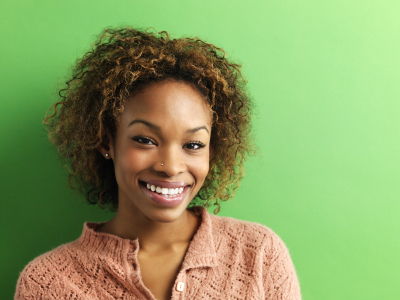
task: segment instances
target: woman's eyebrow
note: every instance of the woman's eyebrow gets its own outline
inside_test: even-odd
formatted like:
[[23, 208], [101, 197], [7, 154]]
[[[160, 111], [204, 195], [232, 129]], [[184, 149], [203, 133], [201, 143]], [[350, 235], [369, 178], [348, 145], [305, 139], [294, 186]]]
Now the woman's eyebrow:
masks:
[[141, 123], [149, 127], [158, 131], [160, 131], [161, 128], [158, 126], [154, 124], [144, 120], [140, 119], [135, 119], [137, 120], [134, 120], [130, 123], [129, 123], [128, 127], [136, 123]]
[[202, 129], [205, 129], [209, 134], [209, 130], [204, 126], [201, 126], [191, 129], [186, 130], [186, 133], [194, 133]]
[[[140, 119], [136, 119], [129, 123], [128, 127], [136, 123], [141, 123], [151, 128], [152, 129], [159, 131], [161, 130], [161, 127], [154, 124], [150, 122]], [[205, 127], [207, 126], [201, 126], [197, 127], [194, 127], [196, 128], [186, 130], [186, 133], [194, 133], [202, 129], [205, 129], [209, 134], [209, 130]]]

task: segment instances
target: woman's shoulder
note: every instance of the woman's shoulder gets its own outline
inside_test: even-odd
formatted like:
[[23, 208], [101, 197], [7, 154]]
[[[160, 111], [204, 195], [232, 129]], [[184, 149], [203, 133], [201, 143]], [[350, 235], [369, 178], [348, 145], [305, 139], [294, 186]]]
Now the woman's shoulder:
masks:
[[204, 208], [201, 209], [202, 219], [202, 223], [193, 240], [197, 242], [192, 245], [202, 256], [205, 253], [210, 253], [218, 260], [223, 261], [228, 257], [232, 258], [240, 255], [239, 259], [250, 259], [252, 264], [256, 261], [268, 264], [272, 260], [279, 261], [280, 259], [291, 262], [289, 252], [285, 244], [282, 240], [273, 230], [266, 226], [256, 222], [215, 215], [210, 213]]
[[57, 268], [56, 266], [60, 264], [61, 262], [65, 261], [66, 253], [67, 255], [68, 250], [72, 248], [71, 245], [74, 242], [69, 242], [71, 243], [63, 244], [36, 257], [27, 264], [24, 268], [21, 274], [33, 273], [37, 273], [40, 269], [48, 269]]
[[50, 251], [44, 253], [38, 256], [28, 263], [21, 272], [18, 280], [17, 287], [24, 285], [34, 285], [42, 288], [50, 285], [55, 278], [57, 273], [62, 272], [70, 265], [71, 261], [71, 255], [74, 251], [75, 242], [76, 241], [61, 245], [54, 249]]
[[236, 272], [236, 274], [247, 274], [260, 285], [260, 290], [264, 290], [266, 298], [277, 299], [301, 299], [299, 283], [296, 272], [287, 247], [280, 237], [271, 229], [266, 226], [259, 223], [236, 219], [234, 218], [211, 215], [212, 227], [215, 247], [220, 264], [223, 267], [229, 265], [228, 269]]
[[271, 228], [256, 222], [248, 221], [229, 217], [225, 217], [209, 214], [212, 222], [213, 235], [216, 237], [222, 237], [231, 240], [237, 244], [245, 245], [247, 247], [259, 250], [262, 248], [266, 251], [277, 251], [286, 250], [286, 246], [282, 240]]
[[31, 299], [37, 299], [46, 294], [50, 287], [53, 291], [57, 286], [62, 289], [64, 278], [67, 273], [70, 266], [74, 264], [74, 260], [79, 259], [80, 255], [78, 254], [79, 249], [76, 245], [77, 240], [73, 241], [59, 246], [36, 257], [27, 264], [20, 273], [16, 286], [15, 299], [25, 299], [25, 295], [36, 295]]

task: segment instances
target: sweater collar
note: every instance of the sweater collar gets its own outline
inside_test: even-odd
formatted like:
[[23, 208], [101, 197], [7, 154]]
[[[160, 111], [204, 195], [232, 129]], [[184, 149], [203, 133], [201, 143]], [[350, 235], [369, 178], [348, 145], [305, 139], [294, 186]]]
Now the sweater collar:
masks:
[[[95, 254], [106, 261], [113, 260], [113, 262], [123, 264], [126, 259], [137, 261], [137, 253], [139, 250], [139, 243], [138, 239], [131, 240], [121, 238], [115, 235], [94, 231], [105, 223], [84, 222], [83, 231], [79, 239], [76, 241], [79, 248], [91, 254]], [[198, 229], [190, 243], [182, 265], [182, 269], [187, 269], [205, 267], [213, 267], [219, 264], [217, 258], [214, 244], [214, 240], [212, 230], [212, 217], [205, 208], [201, 208], [201, 223]]]

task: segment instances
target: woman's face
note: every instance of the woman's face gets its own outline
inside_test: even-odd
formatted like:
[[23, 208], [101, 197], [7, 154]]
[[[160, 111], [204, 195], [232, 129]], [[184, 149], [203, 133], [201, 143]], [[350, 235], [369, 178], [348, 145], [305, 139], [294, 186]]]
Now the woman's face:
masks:
[[118, 184], [119, 200], [119, 210], [158, 222], [170, 222], [179, 218], [202, 186], [209, 169], [211, 125], [211, 112], [203, 95], [193, 86], [185, 82], [170, 80], [151, 84], [136, 94], [128, 100], [118, 125], [115, 140], [110, 142], [110, 157], [114, 162], [116, 180]]

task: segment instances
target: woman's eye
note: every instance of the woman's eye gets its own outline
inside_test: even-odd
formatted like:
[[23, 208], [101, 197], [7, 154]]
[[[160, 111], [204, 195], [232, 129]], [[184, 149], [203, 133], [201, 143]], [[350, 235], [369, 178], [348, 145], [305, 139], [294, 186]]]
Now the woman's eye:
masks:
[[141, 137], [134, 137], [132, 138], [135, 142], [136, 141], [140, 143], [148, 145], [153, 144], [153, 143], [149, 138]]
[[197, 150], [202, 148], [206, 146], [205, 145], [201, 143], [197, 142], [193, 142], [186, 144], [189, 146], [190, 150]]

